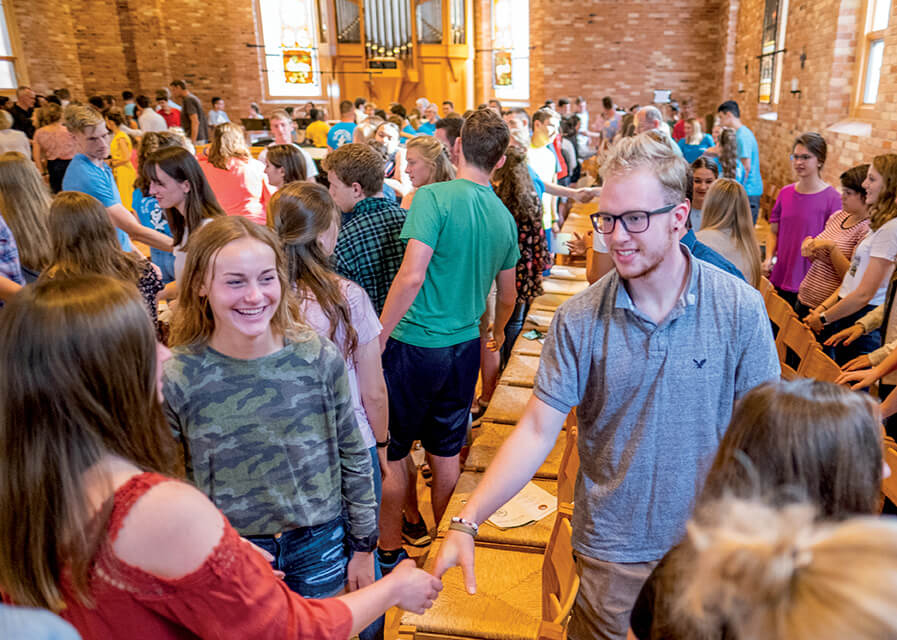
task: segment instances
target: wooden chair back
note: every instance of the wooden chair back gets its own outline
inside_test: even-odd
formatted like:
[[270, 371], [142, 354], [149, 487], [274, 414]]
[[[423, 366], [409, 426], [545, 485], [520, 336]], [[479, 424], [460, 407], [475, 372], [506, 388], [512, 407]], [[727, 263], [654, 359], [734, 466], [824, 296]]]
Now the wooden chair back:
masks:
[[773, 291], [766, 297], [766, 306], [769, 317], [773, 327], [773, 335], [777, 338], [780, 330], [787, 322], [789, 318], [798, 318], [792, 307], [780, 296]]
[[897, 506], [897, 443], [889, 437], [885, 437], [883, 447], [885, 464], [887, 464], [891, 471], [891, 475], [887, 478], [883, 478], [882, 487], [882, 493], [893, 503]]
[[823, 381], [833, 382], [839, 377], [841, 370], [839, 366], [820, 349], [817, 347], [813, 347], [808, 352], [801, 362], [798, 372], [798, 377], [810, 378]]
[[809, 351], [817, 345], [814, 333], [795, 317], [789, 317], [779, 331], [775, 341], [782, 372], [782, 378], [789, 380], [797, 378], [799, 366]]
[[563, 504], [572, 505], [580, 462], [577, 444], [577, 426], [567, 428], [567, 435], [564, 452], [561, 460], [558, 472], [557, 489], [558, 505]]
[[771, 293], [775, 292], [774, 286], [772, 284], [765, 276], [761, 276], [760, 283], [758, 289], [763, 297], [765, 302]]
[[557, 518], [547, 547], [543, 564], [542, 581], [542, 595], [543, 607], [542, 616], [544, 621], [565, 626], [579, 589], [580, 579], [577, 574], [572, 545], [572, 528], [571, 524], [572, 508], [568, 505], [559, 505]]

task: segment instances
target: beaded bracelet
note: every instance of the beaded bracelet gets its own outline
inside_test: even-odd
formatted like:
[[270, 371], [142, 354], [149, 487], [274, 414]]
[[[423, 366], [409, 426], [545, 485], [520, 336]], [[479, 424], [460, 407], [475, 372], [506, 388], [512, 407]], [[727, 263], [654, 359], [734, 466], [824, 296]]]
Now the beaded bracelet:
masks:
[[475, 538], [478, 533], [478, 525], [474, 522], [458, 517], [453, 517], [449, 526], [449, 529], [466, 533]]

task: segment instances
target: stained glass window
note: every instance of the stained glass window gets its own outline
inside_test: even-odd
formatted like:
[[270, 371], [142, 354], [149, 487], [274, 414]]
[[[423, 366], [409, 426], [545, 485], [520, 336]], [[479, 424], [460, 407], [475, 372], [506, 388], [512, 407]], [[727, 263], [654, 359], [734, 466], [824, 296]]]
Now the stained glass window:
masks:
[[267, 79], [269, 94], [273, 97], [282, 96], [295, 97], [315, 97], [321, 95], [321, 81], [318, 54], [318, 18], [315, 0], [259, 0], [264, 46], [264, 71]]
[[492, 0], [493, 56], [493, 91], [498, 99], [529, 100], [529, 0]]

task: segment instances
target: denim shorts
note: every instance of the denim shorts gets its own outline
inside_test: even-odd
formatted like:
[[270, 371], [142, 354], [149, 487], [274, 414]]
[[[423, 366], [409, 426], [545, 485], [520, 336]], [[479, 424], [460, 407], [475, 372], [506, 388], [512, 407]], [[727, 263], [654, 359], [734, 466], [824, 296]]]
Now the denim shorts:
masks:
[[291, 590], [307, 598], [327, 598], [338, 594], [344, 589], [347, 579], [347, 566], [349, 558], [345, 543], [345, 531], [342, 516], [329, 522], [309, 527], [302, 527], [285, 532], [278, 536], [246, 536], [250, 541], [274, 555], [271, 567], [285, 573], [284, 581]]
[[447, 347], [429, 348], [410, 345], [390, 338], [383, 355], [384, 374], [388, 389], [390, 442], [387, 452], [388, 460], [400, 460], [408, 455], [415, 440], [420, 440], [426, 451], [439, 457], [450, 457], [458, 454], [465, 442], [469, 417], [479, 370], [480, 338]]

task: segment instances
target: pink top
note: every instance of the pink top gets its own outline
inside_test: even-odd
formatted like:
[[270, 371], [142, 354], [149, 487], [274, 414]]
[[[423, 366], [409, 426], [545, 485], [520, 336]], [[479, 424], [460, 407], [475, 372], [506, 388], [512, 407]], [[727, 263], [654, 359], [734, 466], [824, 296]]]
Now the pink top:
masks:
[[264, 165], [253, 159], [245, 160], [234, 158], [228, 159], [226, 171], [211, 164], [206, 156], [202, 155], [198, 158], [204, 174], [224, 211], [229, 215], [241, 215], [261, 225], [266, 225], [266, 204], [274, 192], [264, 172]]
[[776, 253], [777, 261], [770, 275], [770, 282], [780, 289], [791, 292], [797, 292], [803, 279], [811, 266], [809, 260], [801, 256], [800, 245], [807, 236], [815, 237], [824, 230], [828, 217], [841, 209], [841, 198], [839, 192], [830, 186], [815, 194], [803, 194], [796, 191], [794, 183], [781, 188], [769, 218], [770, 224], [778, 224], [778, 232]]
[[[800, 285], [798, 296], [799, 301], [812, 309], [822, 303], [837, 289], [841, 286], [842, 278], [838, 276], [833, 267], [828, 252], [821, 252], [820, 256], [813, 256], [810, 268]], [[866, 220], [847, 228], [843, 227], [844, 221], [848, 219], [850, 215], [842, 210], [832, 215], [827, 221], [824, 229], [816, 238], [832, 240], [836, 246], [847, 260], [851, 261], [856, 245], [865, 238], [869, 231], [870, 222]]]
[[[365, 345], [378, 338], [382, 330], [382, 326], [367, 293], [358, 284], [340, 277], [340, 283], [343, 293], [349, 304], [350, 310], [350, 321], [357, 333], [357, 347]], [[346, 360], [350, 389], [353, 401], [355, 415], [366, 446], [371, 449], [377, 443], [363, 406], [357, 376], [357, 363], [354, 357]], [[330, 322], [315, 297], [307, 296], [301, 301], [303, 318], [320, 336], [330, 339]], [[344, 352], [346, 335], [344, 327], [340, 326], [333, 339], [340, 351]]]
[[60, 159], [71, 160], [78, 151], [74, 138], [68, 130], [60, 123], [56, 123], [38, 128], [34, 135], [34, 140], [40, 147], [47, 160], [53, 160]]
[[127, 638], [131, 640], [159, 640], [191, 638], [347, 639], [351, 628], [352, 615], [347, 606], [336, 599], [320, 600], [305, 599], [289, 590], [283, 581], [274, 578], [270, 565], [242, 539], [226, 520], [222, 539], [199, 569], [178, 579], [161, 578], [125, 563], [116, 556], [112, 547], [130, 510], [139, 498], [157, 484], [174, 480], [155, 473], [143, 473], [130, 479], [115, 492], [113, 509], [107, 524], [107, 535], [90, 568], [89, 588], [95, 607], [88, 607], [76, 600], [67, 584], [63, 583], [66, 606], [60, 615], [75, 627], [84, 639]]

